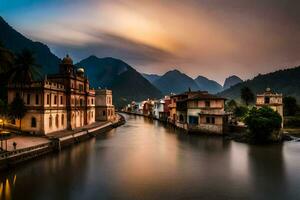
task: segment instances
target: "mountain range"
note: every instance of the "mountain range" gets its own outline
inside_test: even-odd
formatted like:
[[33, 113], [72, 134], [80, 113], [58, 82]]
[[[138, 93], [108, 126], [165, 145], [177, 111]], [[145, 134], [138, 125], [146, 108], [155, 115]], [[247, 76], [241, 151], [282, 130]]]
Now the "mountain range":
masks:
[[18, 53], [25, 48], [26, 48], [32, 51], [35, 55], [37, 63], [42, 66], [41, 72], [42, 74], [49, 73], [54, 73], [58, 71], [58, 67], [61, 60], [55, 55], [51, 52], [47, 45], [44, 44], [40, 42], [35, 42], [27, 38], [18, 32], [14, 29], [0, 16], [0, 40], [6, 48], [10, 50], [14, 53]]
[[180, 93], [188, 90], [189, 89], [194, 90], [198, 90], [198, 87], [195, 81], [191, 78], [185, 74], [177, 70], [171, 70], [173, 71], [169, 71], [162, 76], [158, 79], [153, 82], [153, 85], [157, 88], [159, 88], [161, 92], [165, 95], [168, 95], [172, 93]]
[[160, 98], [162, 95], [160, 91], [156, 88], [148, 81], [138, 72], [126, 63], [121, 60], [109, 57], [105, 58], [99, 58], [95, 56], [91, 56], [75, 64], [78, 66], [84, 66], [85, 72], [89, 79], [92, 87], [99, 88], [97, 87], [112, 89], [113, 91], [114, 97], [113, 99], [116, 106], [120, 107], [129, 103], [132, 101], [140, 101], [149, 98]]
[[[115, 58], [99, 58], [95, 56], [90, 56], [75, 65], [84, 67], [92, 87], [99, 88], [97, 87], [112, 89], [114, 94], [114, 104], [120, 107], [134, 100], [138, 101], [149, 98], [159, 98], [166, 94], [183, 92], [189, 89], [194, 90], [205, 90], [211, 93], [216, 93], [228, 98], [238, 99], [240, 95], [240, 89], [245, 86], [250, 87], [254, 93], [263, 91], [266, 87], [270, 87], [275, 90], [284, 94], [294, 96], [300, 101], [300, 67], [296, 67], [291, 69], [281, 70], [263, 75], [259, 75], [252, 79], [244, 82], [236, 76], [232, 76], [227, 78], [222, 86], [215, 81], [207, 79], [206, 77], [200, 76], [194, 79], [177, 70], [168, 71], [164, 75], [146, 74], [141, 74], [132, 67], [123, 61]], [[51, 52], [47, 45], [42, 43], [33, 41], [27, 38], [15, 30], [0, 17], [0, 41], [8, 49], [15, 53], [19, 52], [25, 48], [29, 49], [34, 52], [37, 63], [42, 66], [42, 74], [57, 73], [59, 64], [61, 60]]]
[[224, 85], [223, 86], [223, 90], [229, 89], [231, 87], [239, 83], [243, 82], [243, 80], [238, 77], [239, 76], [234, 75], [232, 76], [231, 76], [225, 79]]
[[259, 75], [250, 80], [244, 81], [246, 82], [239, 83], [220, 93], [218, 95], [231, 99], [240, 100], [240, 92], [241, 88], [246, 87], [246, 86], [250, 88], [254, 94], [263, 92], [266, 88], [270, 88], [276, 92], [281, 93], [285, 96], [292, 96], [296, 98], [299, 103], [300, 99], [300, 66], [296, 67], [283, 70], [280, 70], [262, 75], [262, 74]]
[[190, 88], [192, 90], [196, 90], [207, 91], [210, 93], [215, 94], [220, 92], [224, 90], [224, 87], [225, 87], [228, 88], [243, 81], [240, 78], [236, 76], [232, 76], [228, 77], [225, 81], [224, 86], [221, 85], [215, 81], [199, 75], [196, 79], [193, 79], [187, 75], [177, 70], [172, 70], [167, 72], [163, 75], [162, 76], [154, 74], [147, 74], [143, 73], [142, 75], [150, 82], [155, 86], [160, 89], [163, 94], [167, 95], [171, 93], [180, 93], [186, 91]]

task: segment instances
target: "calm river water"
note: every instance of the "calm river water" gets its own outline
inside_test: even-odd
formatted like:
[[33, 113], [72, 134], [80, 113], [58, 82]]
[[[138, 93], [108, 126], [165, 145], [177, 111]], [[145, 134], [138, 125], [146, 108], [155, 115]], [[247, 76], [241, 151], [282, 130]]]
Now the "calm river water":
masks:
[[64, 150], [59, 154], [52, 154], [24, 164], [2, 175], [0, 189], [2, 199], [43, 200], [67, 200], [126, 199], [130, 200], [139, 199], [146, 199], [153, 200], [158, 199], [169, 200], [184, 199], [182, 200], [202, 199], [300, 199], [300, 143], [288, 142], [282, 145], [254, 146], [224, 140], [219, 137], [204, 137], [175, 132], [172, 128], [168, 128], [157, 122], [141, 117], [125, 115], [127, 123], [123, 126], [97, 137]]

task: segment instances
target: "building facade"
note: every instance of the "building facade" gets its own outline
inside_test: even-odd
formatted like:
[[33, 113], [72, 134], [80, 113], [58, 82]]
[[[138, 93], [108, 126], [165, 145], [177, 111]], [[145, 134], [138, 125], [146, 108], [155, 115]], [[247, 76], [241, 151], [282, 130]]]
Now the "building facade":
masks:
[[96, 102], [95, 106], [96, 110], [96, 120], [99, 121], [111, 121], [115, 120], [116, 116], [115, 115], [115, 108], [112, 102], [112, 92], [111, 90], [103, 89], [100, 89], [96, 90]]
[[174, 124], [178, 127], [186, 130], [190, 132], [200, 132], [209, 133], [224, 134], [228, 120], [228, 114], [224, 111], [225, 105], [225, 98], [220, 97], [212, 95], [205, 91], [199, 91], [193, 92], [189, 91], [182, 94], [176, 95], [170, 98], [172, 99], [176, 99], [176, 111], [175, 120]]
[[20, 126], [22, 131], [28, 132], [34, 134], [47, 135], [45, 134], [68, 129], [70, 130], [84, 126], [95, 122], [95, 91], [89, 87], [89, 82], [87, 78], [84, 74], [84, 69], [75, 67], [71, 58], [67, 55], [62, 61], [59, 68], [59, 72], [60, 73], [46, 76], [44, 80], [37, 82], [33, 82], [30, 84], [23, 86], [12, 84], [8, 85], [8, 103], [12, 102], [16, 95], [20, 95], [23, 99], [25, 103], [27, 111], [26, 115], [20, 120], [16, 120], [15, 125]]
[[282, 127], [283, 125], [283, 118], [284, 120], [283, 111], [283, 95], [279, 93], [277, 93], [273, 91], [269, 88], [267, 88], [263, 93], [259, 94], [257, 94], [256, 99], [256, 107], [259, 108], [264, 107], [262, 106], [267, 106], [271, 108], [275, 111], [279, 113], [282, 118]]

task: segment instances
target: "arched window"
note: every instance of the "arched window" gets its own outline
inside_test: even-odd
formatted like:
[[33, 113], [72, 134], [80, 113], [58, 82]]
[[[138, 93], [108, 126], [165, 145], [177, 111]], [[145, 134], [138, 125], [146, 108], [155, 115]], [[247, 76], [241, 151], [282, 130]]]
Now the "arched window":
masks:
[[179, 119], [180, 122], [184, 122], [184, 118], [182, 114], [180, 114]]
[[56, 127], [59, 127], [59, 117], [57, 113], [55, 120]]
[[36, 119], [37, 118], [33, 117], [31, 119], [31, 127], [34, 128], [36, 127]]
[[64, 114], [62, 114], [61, 119], [61, 125], [64, 126]]
[[49, 118], [49, 128], [52, 128], [52, 115], [50, 115]]

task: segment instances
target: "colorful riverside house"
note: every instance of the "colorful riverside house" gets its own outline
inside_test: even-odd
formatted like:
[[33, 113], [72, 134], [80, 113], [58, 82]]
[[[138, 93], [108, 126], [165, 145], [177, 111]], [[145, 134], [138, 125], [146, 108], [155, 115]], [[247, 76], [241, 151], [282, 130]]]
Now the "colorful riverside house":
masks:
[[[71, 130], [95, 122], [95, 91], [90, 88], [88, 79], [84, 74], [84, 69], [75, 67], [71, 58], [67, 55], [62, 61], [60, 65], [60, 69], [58, 74], [48, 75], [43, 81], [35, 82], [25, 85], [8, 84], [8, 103], [12, 102], [16, 95], [19, 95], [24, 100], [27, 110], [27, 114], [23, 117], [20, 130], [34, 134], [46, 135], [46, 134], [58, 131], [69, 129]], [[14, 124], [18, 128], [20, 124], [20, 120], [16, 120]]]
[[168, 118], [170, 114], [169, 110], [170, 98], [169, 96], [165, 96], [164, 99], [159, 99], [161, 100], [154, 101], [153, 116], [155, 118], [163, 121], [167, 121]]
[[147, 101], [143, 102], [143, 115], [148, 116], [152, 116], [153, 114], [154, 101], [149, 99]]
[[228, 119], [228, 114], [224, 111], [225, 101], [227, 99], [213, 95], [205, 91], [198, 91], [196, 92], [187, 92], [180, 95], [180, 99], [177, 100], [176, 111], [177, 118], [176, 122], [176, 126], [184, 129], [190, 132], [200, 132], [207, 133], [222, 134], [225, 132]]
[[160, 118], [160, 113], [164, 112], [164, 106], [165, 102], [164, 99], [162, 99], [154, 101], [153, 112], [153, 118], [158, 119]]
[[111, 90], [103, 89], [98, 89], [97, 88], [95, 97], [96, 97], [95, 107], [96, 111], [96, 120], [99, 121], [113, 121], [116, 119], [115, 112], [115, 108], [112, 102], [112, 92]]
[[257, 94], [256, 101], [256, 107], [259, 108], [264, 107], [262, 106], [267, 106], [271, 108], [275, 111], [279, 113], [282, 118], [282, 128], [283, 126], [283, 105], [283, 95], [279, 93], [277, 93], [273, 91], [269, 88], [268, 88], [261, 94]]
[[[181, 94], [173, 95], [170, 96], [169, 110], [170, 114], [168, 118], [168, 121], [173, 124], [175, 125], [180, 121], [183, 123], [184, 123], [184, 119], [186, 108], [185, 106], [180, 103], [181, 101], [186, 99], [190, 96], [192, 96], [194, 92], [189, 91]], [[180, 120], [179, 119], [179, 115], [181, 116]], [[178, 104], [180, 106], [177, 108]]]

